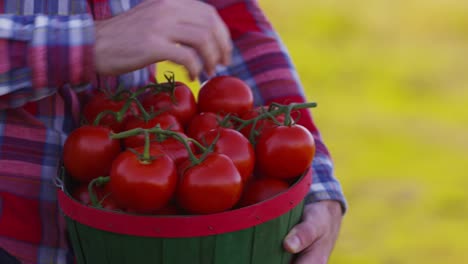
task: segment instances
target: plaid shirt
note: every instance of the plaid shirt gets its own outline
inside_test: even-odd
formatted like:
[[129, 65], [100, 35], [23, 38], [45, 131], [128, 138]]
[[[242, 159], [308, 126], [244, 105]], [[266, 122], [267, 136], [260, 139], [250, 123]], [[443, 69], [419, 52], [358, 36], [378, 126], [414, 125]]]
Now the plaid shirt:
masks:
[[[94, 71], [93, 53], [94, 37], [93, 21], [108, 18], [128, 10], [141, 1], [135, 0], [20, 0], [16, 1], [0, 0], [0, 246], [19, 258], [24, 263], [65, 263], [69, 261], [64, 221], [56, 202], [56, 189], [54, 181], [64, 141], [67, 134], [77, 125], [80, 109], [78, 92], [110, 82], [123, 82], [129, 87], [137, 87], [146, 83], [154, 77], [154, 66], [116, 77], [97, 76]], [[234, 45], [233, 62], [231, 66], [218, 68], [218, 74], [227, 74], [237, 76], [244, 80], [252, 87], [257, 105], [274, 101], [281, 102], [305, 101], [304, 93], [286, 50], [255, 1], [225, 0], [207, 1], [216, 7], [229, 28]], [[330, 199], [339, 200], [346, 209], [346, 204], [338, 181], [334, 178], [332, 160], [313, 122], [309, 111], [303, 111], [302, 123], [314, 134], [317, 147], [316, 156], [313, 163], [314, 177], [310, 193], [307, 198], [308, 202]], [[199, 76], [202, 81], [207, 77]]]

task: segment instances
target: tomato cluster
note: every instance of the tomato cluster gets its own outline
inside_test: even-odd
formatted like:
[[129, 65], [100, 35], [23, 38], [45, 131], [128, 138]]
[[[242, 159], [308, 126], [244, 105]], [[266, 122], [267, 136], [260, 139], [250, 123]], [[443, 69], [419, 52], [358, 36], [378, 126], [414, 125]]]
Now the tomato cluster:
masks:
[[245, 82], [232, 76], [220, 76], [210, 79], [201, 86], [197, 100], [192, 92], [184, 83], [174, 81], [174, 75], [166, 75], [167, 82], [149, 85], [132, 92], [120, 91], [114, 94], [96, 92], [83, 108], [84, 125], [71, 132], [64, 144], [63, 161], [67, 173], [75, 183], [71, 194], [78, 200], [85, 204], [109, 209], [142, 214], [211, 214], [258, 203], [288, 189], [291, 183], [305, 172], [312, 162], [315, 152], [314, 140], [310, 132], [294, 120], [292, 112], [301, 108], [313, 107], [310, 103], [285, 105], [275, 104], [255, 108], [251, 90]]

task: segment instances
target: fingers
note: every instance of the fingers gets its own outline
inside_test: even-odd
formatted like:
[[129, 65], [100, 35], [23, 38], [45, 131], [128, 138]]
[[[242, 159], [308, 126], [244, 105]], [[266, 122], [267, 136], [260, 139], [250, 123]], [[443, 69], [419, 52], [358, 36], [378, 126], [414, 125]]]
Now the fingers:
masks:
[[310, 222], [305, 221], [293, 227], [284, 240], [284, 248], [289, 252], [295, 254], [300, 252], [311, 245], [320, 238], [320, 231], [317, 226]]
[[210, 75], [214, 75], [214, 70], [216, 66], [221, 60], [222, 54], [211, 34], [207, 29], [200, 27], [195, 26], [188, 24], [179, 25], [176, 29], [176, 33], [172, 37], [176, 43], [180, 43], [186, 46], [193, 47], [197, 52], [203, 62], [204, 66], [204, 70]]
[[295, 254], [300, 253], [294, 264], [310, 264], [327, 263], [328, 257], [332, 251], [340, 229], [342, 217], [341, 207], [339, 203], [335, 201], [320, 201], [322, 202], [313, 203], [306, 205], [304, 210], [303, 221], [294, 227], [284, 239], [284, 247], [287, 251]]
[[214, 71], [217, 64], [229, 65], [231, 60], [232, 45], [229, 31], [227, 27], [220, 17], [215, 8], [202, 2], [195, 1], [191, 1], [189, 5], [185, 8], [189, 13], [181, 16], [180, 25], [181, 31], [176, 32], [177, 36], [186, 43], [193, 46], [199, 53], [204, 63], [205, 71], [210, 75], [214, 74]]
[[202, 70], [203, 66], [196, 52], [193, 48], [187, 46], [181, 45], [169, 45], [165, 50], [165, 58], [177, 64], [182, 65], [186, 68], [189, 73], [190, 80], [195, 80]]
[[328, 257], [333, 247], [333, 243], [328, 243], [329, 239], [328, 237], [324, 236], [320, 229], [311, 222], [304, 222], [294, 227], [286, 237], [284, 247], [291, 253], [300, 253], [298, 257], [295, 259], [294, 264], [326, 264], [328, 261]]
[[96, 70], [100, 73], [114, 75], [129, 72], [151, 64], [166, 60], [170, 60], [187, 68], [191, 78], [195, 79], [204, 69], [208, 75], [213, 75], [218, 64], [230, 64], [232, 45], [228, 30], [226, 26], [219, 16], [214, 7], [200, 1], [186, 0], [146, 0], [129, 11], [109, 19], [104, 23], [96, 23], [96, 38], [95, 51]]
[[216, 24], [218, 25], [214, 30], [214, 34], [216, 39], [222, 55], [222, 63], [227, 66], [231, 63], [231, 58], [232, 46], [231, 37], [229, 31], [227, 27], [220, 17], [217, 14], [214, 19], [218, 21]]

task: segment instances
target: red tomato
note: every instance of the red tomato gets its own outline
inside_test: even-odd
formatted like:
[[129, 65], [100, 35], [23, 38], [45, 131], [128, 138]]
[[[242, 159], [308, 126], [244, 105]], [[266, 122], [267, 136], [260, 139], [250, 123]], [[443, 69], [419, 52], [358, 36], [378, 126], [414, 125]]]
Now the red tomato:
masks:
[[196, 140], [202, 144], [202, 138], [203, 134], [209, 131], [209, 130], [217, 128], [221, 126], [220, 122], [221, 122], [224, 116], [220, 115], [210, 112], [202, 112], [194, 116], [189, 122], [186, 129], [186, 135]]
[[[136, 128], [152, 128], [159, 124], [163, 130], [164, 129], [171, 130], [177, 132], [183, 132], [183, 128], [178, 121], [174, 116], [168, 113], [162, 113], [145, 122], [143, 119], [136, 117], [129, 118], [125, 124], [124, 130], [128, 130]], [[134, 147], [143, 146], [145, 142], [145, 137], [143, 133], [139, 135], [125, 138], [123, 140], [125, 147], [129, 147], [134, 148]], [[149, 136], [151, 140], [155, 140], [155, 135], [153, 134]]]
[[[88, 190], [88, 184], [86, 183], [82, 183], [84, 184], [80, 184], [74, 188], [73, 189], [72, 194], [71, 192], [72, 197], [84, 204], [87, 205], [91, 205], [91, 199]], [[99, 192], [98, 188], [95, 188], [96, 193], [100, 193]]]
[[[127, 100], [126, 96], [116, 99], [111, 98], [107, 95], [101, 92], [98, 92], [86, 103], [83, 109], [83, 114], [85, 119], [89, 124], [93, 124], [98, 114], [106, 110], [117, 112], [121, 110]], [[122, 131], [125, 120], [131, 116], [137, 115], [140, 113], [138, 108], [134, 102], [132, 102], [130, 107], [126, 112], [123, 119], [120, 123], [116, 120], [115, 116], [111, 114], [106, 114], [101, 120], [99, 124], [103, 126], [110, 127], [113, 131], [117, 133]]]
[[280, 126], [274, 127], [263, 132], [258, 139], [255, 148], [258, 168], [263, 176], [281, 179], [290, 179], [300, 176], [311, 165], [315, 152], [315, 144], [313, 136], [307, 129], [300, 125], [293, 125], [291, 126]]
[[256, 179], [250, 182], [246, 187], [242, 196], [239, 206], [243, 207], [255, 204], [263, 201], [273, 197], [280, 193], [281, 193], [289, 188], [289, 184], [284, 181], [278, 179], [270, 178], [263, 178], [261, 179]]
[[202, 85], [198, 95], [198, 106], [200, 112], [229, 113], [234, 114], [239, 116], [253, 108], [253, 95], [249, 86], [242, 80], [232, 76], [218, 76], [209, 80]]
[[189, 87], [187, 87], [184, 83], [176, 82], [174, 91], [161, 92], [156, 94], [147, 94], [142, 101], [144, 107], [148, 112], [152, 109], [155, 111], [163, 110], [175, 116], [179, 121], [182, 126], [185, 126], [190, 119], [197, 113], [197, 105], [193, 94]]
[[[257, 122], [255, 126], [255, 131], [256, 129], [257, 133], [255, 133], [255, 138], [264, 130], [277, 126], [277, 124], [270, 118], [266, 118], [268, 119], [262, 119]], [[269, 108], [262, 106], [264, 107], [258, 107], [252, 110], [245, 113], [241, 116], [241, 119], [246, 120], [250, 120], [260, 115], [263, 111], [263, 110], [267, 110]], [[239, 131], [247, 138], [250, 139], [250, 135], [253, 125], [254, 124], [249, 124]], [[282, 115], [276, 116], [277, 121], [281, 123], [283, 123], [285, 119], [285, 117], [283, 113]]]
[[117, 210], [122, 211], [122, 208], [120, 208], [113, 197], [111, 193], [108, 194], [103, 196], [100, 200], [101, 206], [105, 209], [113, 210]]
[[97, 177], [102, 176], [108, 176], [113, 161], [121, 151], [120, 141], [112, 139], [110, 137], [111, 130], [105, 127], [85, 125], [73, 131], [72, 131], [65, 141], [63, 153], [63, 163], [68, 173], [76, 180], [82, 182], [88, 182]]
[[157, 215], [179, 215], [183, 214], [183, 211], [179, 208], [177, 206], [174, 202], [169, 202], [166, 206], [152, 213], [152, 214]]
[[[104, 186], [100, 187], [94, 186], [94, 190], [98, 200], [101, 204], [102, 207], [106, 209], [115, 210], [119, 209], [119, 208], [112, 197], [109, 187], [109, 183]], [[88, 206], [92, 206], [92, 204], [88, 189], [88, 183], [84, 183], [80, 184], [73, 189], [72, 195], [75, 199]]]
[[208, 131], [204, 136], [205, 146], [209, 146], [219, 134], [218, 140], [215, 142], [214, 152], [224, 154], [231, 159], [238, 170], [242, 178], [244, 183], [248, 181], [252, 175], [254, 169], [255, 161], [255, 154], [254, 149], [252, 145], [247, 138], [246, 138], [239, 132], [233, 129], [225, 128], [219, 128]]
[[180, 170], [179, 184], [177, 188], [176, 198], [179, 205], [190, 213], [195, 214], [207, 214], [220, 212], [231, 209], [240, 199], [243, 186], [241, 177], [237, 169], [230, 158], [223, 154], [212, 153], [207, 156], [205, 160], [199, 164], [188, 168]]
[[[116, 158], [112, 165], [110, 176], [110, 189], [115, 200], [119, 207], [124, 208], [132, 212], [141, 213], [151, 213], [166, 206], [173, 197], [176, 188], [177, 180], [177, 174], [174, 162], [166, 155], [157, 148], [151, 148], [151, 155], [154, 159], [150, 161], [142, 161], [132, 151], [124, 151]], [[137, 148], [136, 151], [142, 153], [144, 148]]]
[[[156, 147], [158, 148], [167, 155], [175, 162], [176, 166], [180, 164], [185, 160], [188, 159], [189, 155], [188, 151], [183, 143], [174, 138], [170, 137], [162, 141], [157, 141], [151, 142], [152, 147]], [[188, 145], [192, 152], [192, 153], [196, 153], [196, 148], [192, 142], [188, 142]], [[180, 133], [179, 133], [183, 138], [187, 138], [186, 134]]]

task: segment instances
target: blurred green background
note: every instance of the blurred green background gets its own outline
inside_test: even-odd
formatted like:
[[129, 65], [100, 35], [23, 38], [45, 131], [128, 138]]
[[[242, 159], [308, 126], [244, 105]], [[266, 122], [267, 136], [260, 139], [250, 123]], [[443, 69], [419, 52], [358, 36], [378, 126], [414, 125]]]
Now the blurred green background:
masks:
[[261, 5], [287, 46], [307, 92], [308, 100], [319, 102], [313, 116], [333, 156], [336, 175], [340, 180], [349, 203], [349, 210], [345, 217], [339, 239], [330, 260], [331, 264], [378, 264], [422, 263], [429, 264], [452, 263], [468, 263], [468, 129], [468, 1], [454, 0], [299, 0], [287, 1], [259, 0]]

